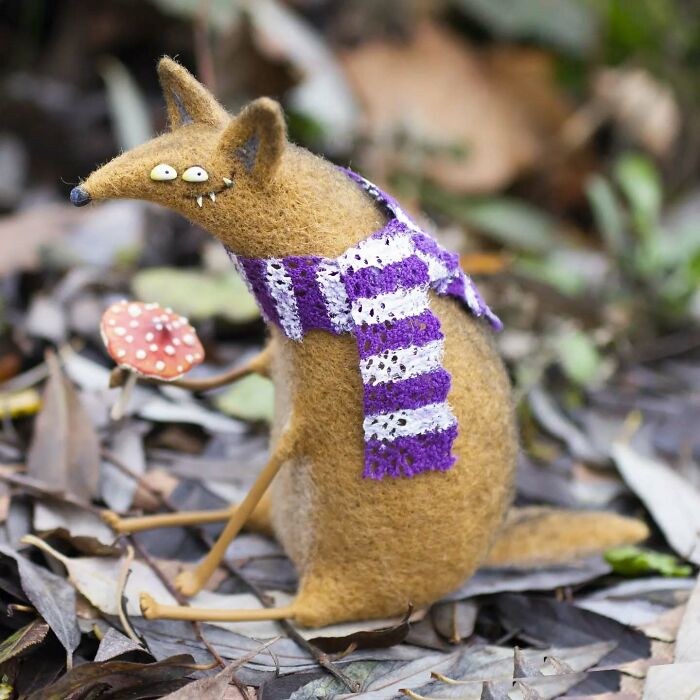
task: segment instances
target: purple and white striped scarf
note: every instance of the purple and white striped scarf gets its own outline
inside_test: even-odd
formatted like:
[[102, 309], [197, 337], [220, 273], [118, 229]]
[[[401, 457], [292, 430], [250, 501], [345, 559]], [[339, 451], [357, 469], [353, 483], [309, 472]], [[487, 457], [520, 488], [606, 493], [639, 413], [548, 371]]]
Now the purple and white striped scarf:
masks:
[[486, 318], [497, 331], [503, 326], [482, 299], [470, 277], [461, 270], [458, 256], [444, 249], [416, 225], [394, 198], [351, 170], [342, 170], [362, 187], [393, 217], [386, 226], [334, 259], [310, 256], [262, 259], [238, 257], [228, 252], [258, 303], [265, 321], [279, 327], [288, 337], [298, 342], [313, 328], [336, 334], [351, 333], [356, 337], [364, 390], [364, 424], [365, 456], [363, 477], [374, 478], [412, 476], [428, 470], [445, 471], [453, 465], [452, 444], [459, 428], [447, 400], [452, 378], [442, 365], [444, 339], [438, 318], [429, 308], [429, 290], [458, 299], [476, 316]]

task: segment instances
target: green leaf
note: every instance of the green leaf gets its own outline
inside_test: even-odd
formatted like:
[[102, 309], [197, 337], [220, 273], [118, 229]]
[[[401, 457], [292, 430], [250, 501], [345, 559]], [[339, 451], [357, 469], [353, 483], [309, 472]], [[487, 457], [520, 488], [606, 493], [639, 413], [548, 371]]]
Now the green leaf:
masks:
[[614, 168], [614, 177], [629, 202], [635, 223], [641, 235], [648, 237], [652, 235], [652, 227], [656, 227], [660, 215], [663, 195], [660, 179], [657, 171], [651, 160], [644, 156], [639, 154], [630, 153], [623, 156], [618, 160]]
[[555, 348], [560, 366], [569, 379], [582, 386], [588, 384], [597, 378], [601, 369], [602, 361], [597, 349], [589, 336], [579, 330], [572, 330], [566, 332], [555, 341]]
[[522, 259], [516, 262], [514, 267], [517, 272], [536, 281], [548, 284], [564, 295], [574, 297], [584, 293], [586, 282], [583, 277], [562, 266], [555, 257], [542, 258]]
[[615, 573], [626, 576], [639, 576], [650, 573], [658, 573], [664, 576], [675, 577], [691, 576], [692, 566], [680, 562], [678, 558], [670, 554], [665, 554], [633, 546], [623, 546], [608, 550], [604, 555], [605, 559], [612, 567]]
[[259, 375], [252, 374], [236, 382], [228, 389], [216, 397], [215, 404], [219, 410], [227, 414], [244, 420], [255, 421], [264, 421], [271, 422], [273, 417], [274, 403], [274, 386], [270, 380]]
[[49, 626], [42, 620], [35, 620], [24, 627], [20, 629], [0, 643], [0, 663], [4, 663], [9, 660], [23, 653], [28, 649], [41, 643], [45, 638], [49, 630]]
[[[600, 47], [601, 53], [599, 57], [603, 64], [615, 64], [627, 62], [633, 57], [645, 56], [645, 63], [650, 63], [660, 69], [663, 64], [666, 74], [672, 65], [676, 65], [685, 52], [692, 51], [695, 44], [695, 23], [684, 18], [686, 7], [675, 0], [637, 0], [630, 2], [623, 0], [587, 0], [596, 9], [605, 28], [604, 44]], [[676, 58], [669, 66], [663, 46], [674, 46], [674, 54]]]
[[558, 245], [556, 234], [556, 222], [545, 212], [523, 201], [506, 197], [475, 199], [449, 193], [431, 185], [424, 185], [420, 191], [427, 204], [468, 225], [478, 229], [484, 234], [507, 247], [531, 253], [542, 254], [550, 252]]
[[114, 57], [108, 57], [101, 60], [98, 65], [99, 71], [105, 83], [109, 108], [117, 141], [121, 149], [125, 151], [143, 143], [151, 138], [153, 134], [153, 129], [149, 110], [144, 95], [123, 64]]
[[668, 268], [682, 266], [700, 255], [700, 219], [698, 221], [676, 230], [663, 230], [657, 249], [657, 255], [664, 266]]
[[175, 268], [148, 268], [137, 273], [132, 282], [134, 294], [143, 301], [156, 302], [162, 306], [171, 307], [177, 312], [194, 320], [200, 320], [218, 316], [235, 323], [247, 323], [259, 317], [259, 310], [254, 299], [238, 274], [232, 271], [225, 274], [204, 273], [196, 270], [186, 270]]
[[483, 24], [497, 36], [512, 39], [530, 39], [554, 46], [576, 55], [586, 54], [593, 46], [597, 37], [597, 27], [594, 15], [589, 4], [575, 0], [531, 0], [459, 0], [455, 3], [467, 14]]
[[152, 0], [150, 1], [164, 12], [188, 21], [198, 21], [204, 15], [212, 32], [221, 33], [230, 31], [236, 24], [241, 14], [241, 3], [230, 0], [208, 0], [206, 7], [206, 12], [203, 13], [201, 0]]
[[601, 233], [609, 251], [616, 256], [622, 256], [627, 251], [627, 242], [625, 234], [624, 212], [612, 188], [607, 180], [601, 176], [593, 176], [586, 185], [586, 192], [591, 206], [597, 229]]
[[534, 252], [547, 252], [555, 246], [554, 230], [555, 226], [551, 218], [544, 212], [526, 203], [507, 198], [495, 198], [474, 203], [464, 211], [470, 223], [506, 245]]

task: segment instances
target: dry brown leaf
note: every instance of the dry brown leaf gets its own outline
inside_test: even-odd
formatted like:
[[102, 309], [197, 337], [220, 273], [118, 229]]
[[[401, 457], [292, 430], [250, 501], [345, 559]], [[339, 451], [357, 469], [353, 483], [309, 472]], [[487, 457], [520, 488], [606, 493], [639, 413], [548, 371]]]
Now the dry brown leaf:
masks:
[[533, 48], [496, 45], [483, 54], [492, 81], [509, 100], [513, 109], [522, 116], [538, 145], [540, 159], [537, 165], [537, 193], [556, 208], [572, 205], [584, 201], [585, 181], [597, 167], [597, 161], [592, 149], [581, 143], [579, 148], [573, 149], [559, 136], [574, 113], [574, 106], [567, 98], [557, 83], [556, 75], [557, 65], [552, 53]]
[[27, 468], [28, 476], [53, 486], [58, 490], [88, 502], [97, 494], [100, 462], [100, 446], [96, 431], [72, 383], [64, 376], [59, 361], [53, 353], [47, 353], [46, 359], [49, 370], [49, 379], [44, 392], [42, 409], [36, 420], [31, 444], [27, 456]]
[[[376, 172], [386, 171], [400, 164], [403, 169], [416, 171], [428, 176], [446, 189], [464, 192], [489, 192], [503, 187], [533, 162], [537, 154], [537, 143], [526, 122], [510, 100], [490, 78], [477, 54], [463, 41], [444, 29], [428, 22], [423, 22], [417, 26], [414, 36], [407, 43], [390, 43], [385, 40], [374, 40], [342, 53], [341, 61], [364, 109], [364, 132], [369, 141]], [[396, 138], [406, 137], [408, 142], [404, 153], [397, 156]]]
[[573, 111], [573, 106], [557, 86], [555, 74], [556, 62], [551, 53], [539, 49], [510, 46], [497, 44], [482, 54], [488, 70], [501, 91], [505, 93], [516, 103], [530, 126], [541, 139], [551, 141], [553, 133], [562, 126]]
[[700, 491], [662, 459], [648, 457], [622, 441], [618, 441], [613, 445], [612, 456], [622, 477], [631, 489], [645, 505], [664, 534], [670, 546], [682, 557], [695, 564], [700, 564]]
[[460, 262], [463, 269], [467, 274], [474, 275], [492, 275], [500, 273], [508, 269], [512, 263], [512, 256], [507, 254], [482, 252], [484, 253], [471, 253], [465, 254], [460, 257]]
[[679, 605], [663, 613], [655, 619], [648, 623], [643, 625], [638, 625], [637, 628], [644, 632], [651, 639], [666, 643], [672, 643], [676, 640], [677, 634], [685, 613], [686, 605]]
[[178, 485], [180, 481], [163, 469], [157, 468], [145, 473], [141, 478], [134, 495], [132, 504], [134, 508], [150, 512], [159, 510], [162, 505], [162, 501], [155, 496], [154, 491], [164, 497], [169, 497]]
[[657, 156], [667, 155], [681, 129], [681, 114], [672, 90], [643, 69], [635, 68], [605, 68], [596, 73], [593, 84], [593, 98], [600, 103], [604, 109], [632, 138]]
[[244, 696], [238, 688], [234, 686], [229, 686], [226, 690], [222, 700], [256, 700], [257, 696], [256, 688], [252, 686], [246, 686], [246, 696]]
[[91, 510], [80, 508], [75, 505], [59, 501], [41, 500], [36, 500], [34, 507], [33, 520], [34, 531], [43, 535], [52, 534], [70, 542], [75, 548], [85, 554], [106, 555], [118, 554], [119, 549], [115, 544], [116, 535], [101, 519], [98, 514]]
[[648, 658], [640, 659], [620, 665], [619, 670], [626, 675], [640, 679], [646, 678], [648, 671], [652, 666], [669, 664], [673, 662], [673, 645], [665, 642], [657, 641], [652, 641], [651, 646], [651, 653]]
[[648, 672], [644, 689], [643, 700], [692, 700], [697, 697], [700, 690], [700, 662], [687, 663], [652, 666]]
[[315, 636], [308, 641], [326, 653], [343, 653], [350, 649], [379, 648], [387, 648], [401, 643], [406, 637], [410, 628], [409, 620], [413, 611], [413, 607], [409, 605], [407, 612], [400, 623], [391, 627], [358, 631], [348, 635], [340, 636]]
[[39, 261], [39, 251], [41, 246], [59, 238], [74, 228], [85, 214], [68, 204], [47, 204], [26, 209], [14, 215], [5, 217], [0, 222], [0, 240], [13, 242], [3, 247], [3, 254], [0, 260], [0, 275], [4, 275], [20, 269], [30, 269], [36, 267]]
[[700, 580], [699, 580], [687, 604], [678, 632], [676, 640], [675, 661], [679, 663], [700, 661]]

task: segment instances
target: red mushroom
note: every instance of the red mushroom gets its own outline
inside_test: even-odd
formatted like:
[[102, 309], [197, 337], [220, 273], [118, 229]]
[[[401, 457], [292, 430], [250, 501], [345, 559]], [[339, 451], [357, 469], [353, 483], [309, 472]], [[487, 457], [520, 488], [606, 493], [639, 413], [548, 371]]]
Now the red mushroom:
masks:
[[109, 354], [121, 368], [128, 369], [130, 373], [121, 395], [112, 411], [113, 420], [120, 418], [130, 398], [137, 376], [169, 381], [177, 379], [204, 360], [204, 351], [195, 331], [186, 318], [175, 313], [169, 308], [163, 308], [154, 303], [132, 302], [123, 300], [109, 307], [103, 315], [100, 328], [103, 341]]

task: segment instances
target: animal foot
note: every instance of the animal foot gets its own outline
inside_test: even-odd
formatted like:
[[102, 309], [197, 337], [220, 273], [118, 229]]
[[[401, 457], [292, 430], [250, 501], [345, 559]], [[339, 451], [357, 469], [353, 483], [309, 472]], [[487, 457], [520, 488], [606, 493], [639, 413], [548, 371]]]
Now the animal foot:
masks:
[[158, 614], [159, 606], [153, 597], [147, 593], [143, 592], [139, 596], [140, 608], [144, 618], [149, 619], [156, 619], [160, 616]]
[[196, 574], [196, 572], [190, 571], [183, 571], [175, 578], [175, 586], [178, 591], [185, 596], [190, 597], [195, 595], [200, 591], [204, 584]]
[[116, 513], [109, 510], [105, 510], [100, 514], [103, 521], [112, 529], [120, 533], [128, 533], [128, 528], [124, 526], [125, 521]]

